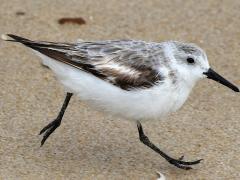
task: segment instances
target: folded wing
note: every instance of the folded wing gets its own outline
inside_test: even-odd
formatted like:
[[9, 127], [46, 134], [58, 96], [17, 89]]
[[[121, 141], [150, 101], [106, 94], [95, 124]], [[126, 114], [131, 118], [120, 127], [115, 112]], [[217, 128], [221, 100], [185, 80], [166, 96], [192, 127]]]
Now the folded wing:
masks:
[[165, 78], [160, 74], [158, 69], [159, 65], [159, 55], [161, 51], [160, 47], [151, 48], [144, 41], [120, 40], [88, 42], [68, 43], [59, 43], [40, 41], [33, 41], [14, 35], [8, 34], [13, 40], [21, 43], [51, 58], [74, 67], [89, 73], [116, 86], [125, 90], [144, 88], [148, 88], [162, 81]]

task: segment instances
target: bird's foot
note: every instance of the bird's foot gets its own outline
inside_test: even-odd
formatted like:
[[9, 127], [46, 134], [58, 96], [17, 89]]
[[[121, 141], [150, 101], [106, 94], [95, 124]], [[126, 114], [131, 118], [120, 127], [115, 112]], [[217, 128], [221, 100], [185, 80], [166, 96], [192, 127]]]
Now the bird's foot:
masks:
[[51, 122], [40, 131], [39, 135], [43, 134], [44, 132], [43, 138], [41, 142], [41, 146], [43, 146], [43, 145], [48, 138], [56, 129], [57, 128], [60, 126], [62, 118], [61, 117], [57, 117], [56, 119]]
[[181, 156], [179, 159], [175, 159], [168, 156], [169, 157], [165, 159], [171, 164], [177, 167], [185, 170], [189, 170], [192, 169], [191, 165], [195, 165], [200, 163], [203, 159], [201, 159], [194, 161], [182, 161], [184, 157], [185, 156]]
[[183, 161], [184, 156], [182, 156], [178, 159], [175, 159], [171, 157], [162, 151], [155, 145], [153, 144], [145, 134], [142, 127], [141, 123], [138, 120], [137, 125], [139, 134], [139, 138], [141, 142], [153, 150], [157, 153], [159, 154], [164, 158], [171, 164], [177, 167], [185, 170], [189, 170], [192, 169], [191, 165], [195, 165], [200, 163], [203, 159], [201, 159], [194, 161], [186, 162], [188, 161]]

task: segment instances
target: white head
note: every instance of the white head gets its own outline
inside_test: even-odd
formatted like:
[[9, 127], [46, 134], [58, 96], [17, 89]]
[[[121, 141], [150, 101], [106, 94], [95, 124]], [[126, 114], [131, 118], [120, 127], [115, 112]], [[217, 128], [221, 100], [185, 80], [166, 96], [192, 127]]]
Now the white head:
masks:
[[165, 46], [165, 51], [169, 53], [165, 54], [169, 57], [170, 61], [171, 61], [170, 66], [176, 73], [179, 79], [183, 81], [188, 85], [191, 87], [193, 87], [197, 81], [203, 78], [207, 78], [212, 79], [228, 87], [237, 92], [239, 92], [239, 89], [231, 83], [215, 72], [211, 69], [208, 61], [206, 53], [199, 47], [197, 45], [189, 43], [184, 43], [173, 41], [169, 42], [167, 42]]

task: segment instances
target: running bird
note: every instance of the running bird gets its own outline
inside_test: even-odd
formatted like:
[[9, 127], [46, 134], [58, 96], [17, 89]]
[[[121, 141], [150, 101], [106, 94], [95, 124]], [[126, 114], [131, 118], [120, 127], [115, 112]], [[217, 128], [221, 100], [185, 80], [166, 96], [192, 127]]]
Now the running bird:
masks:
[[42, 58], [43, 64], [49, 67], [56, 75], [58, 79], [66, 88], [67, 94], [61, 109], [56, 119], [43, 128], [39, 133], [44, 135], [40, 145], [42, 146], [49, 136], [60, 126], [64, 113], [73, 94], [79, 96], [81, 100], [87, 101], [90, 105], [113, 114], [136, 121], [138, 129], [140, 141], [159, 154], [169, 162], [179, 168], [187, 170], [192, 168], [191, 165], [199, 164], [202, 159], [189, 162], [183, 160], [183, 155], [180, 159], [175, 159], [169, 156], [152, 143], [146, 135], [145, 135], [140, 121], [160, 118], [177, 110], [183, 105], [197, 81], [206, 77], [216, 81], [230, 88], [234, 91], [239, 92], [238, 88], [211, 69], [209, 65], [207, 57], [204, 51], [196, 45], [192, 44], [171, 41], [159, 43], [130, 40], [113, 40], [89, 42], [80, 41], [76, 43], [59, 43], [40, 41], [34, 41], [10, 34], [2, 35], [2, 39], [8, 41], [19, 42], [32, 49], [36, 54]]

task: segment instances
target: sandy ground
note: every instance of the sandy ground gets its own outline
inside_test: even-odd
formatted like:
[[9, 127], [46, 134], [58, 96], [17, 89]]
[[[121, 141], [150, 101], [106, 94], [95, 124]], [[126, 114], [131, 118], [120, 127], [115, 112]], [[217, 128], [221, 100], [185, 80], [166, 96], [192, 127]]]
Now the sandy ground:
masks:
[[[205, 159], [202, 163], [190, 171], [180, 170], [170, 165], [158, 155], [139, 142], [136, 125], [134, 123], [115, 118], [93, 110], [75, 97], [71, 101], [61, 126], [48, 140], [44, 146], [40, 148], [40, 138], [38, 131], [55, 117], [64, 99], [64, 90], [48, 69], [41, 66], [38, 58], [27, 49], [17, 44], [0, 41], [0, 72], [1, 76], [0, 107], [0, 175], [1, 179], [156, 179], [156, 171], [162, 172], [169, 180], [176, 179], [226, 179], [231, 180], [240, 178], [240, 122], [240, 113], [239, 109], [240, 95], [214, 82], [207, 80], [198, 83], [186, 104], [181, 110], [162, 121], [148, 122], [143, 124], [146, 134], [159, 146], [174, 157], [179, 157], [184, 154], [186, 160]], [[180, 0], [136, 0], [132, 1], [122, 0], [84, 0], [43, 0], [39, 1], [31, 0], [0, 0], [0, 33], [13, 33], [34, 39], [56, 41], [66, 41], [73, 42], [78, 38], [90, 40], [125, 38], [140, 39], [151, 41], [162, 41], [170, 39], [197, 43], [206, 50], [212, 66], [220, 73], [240, 86], [240, 10], [240, 0], [210, 0], [206, 1]], [[56, 20], [63, 17], [83, 17], [87, 23], [81, 26], [69, 24], [59, 25]]]

